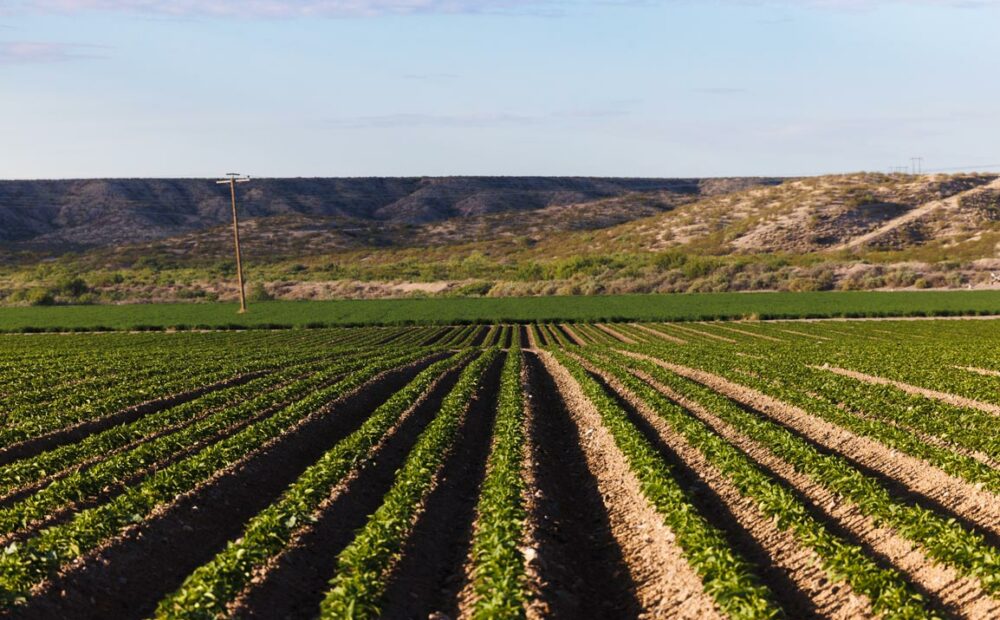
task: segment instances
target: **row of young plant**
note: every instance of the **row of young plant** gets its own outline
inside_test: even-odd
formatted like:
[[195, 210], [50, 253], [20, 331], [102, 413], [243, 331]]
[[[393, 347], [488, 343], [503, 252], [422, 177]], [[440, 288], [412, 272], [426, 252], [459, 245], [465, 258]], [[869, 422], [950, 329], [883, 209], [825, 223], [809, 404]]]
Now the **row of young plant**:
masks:
[[329, 387], [312, 391], [269, 416], [255, 421], [235, 433], [150, 474], [106, 503], [77, 512], [71, 520], [44, 529], [27, 541], [11, 544], [0, 557], [0, 603], [8, 606], [24, 600], [31, 588], [61, 566], [87, 552], [130, 525], [142, 520], [156, 508], [171, 502], [177, 497], [209, 479], [219, 471], [246, 458], [277, 438], [290, 432], [307, 418], [321, 415], [327, 405], [386, 371], [420, 358], [421, 353], [413, 353], [401, 358], [388, 355], [371, 361], [368, 365]]
[[519, 338], [515, 338], [506, 359], [502, 373], [492, 446], [476, 512], [476, 518], [471, 550], [471, 585], [474, 598], [471, 615], [478, 619], [511, 619], [524, 617], [528, 595], [526, 584], [524, 557], [520, 550], [524, 539], [524, 530], [527, 516], [523, 498], [526, 488], [523, 472], [526, 436], [522, 379], [522, 358]]
[[726, 476], [743, 496], [751, 500], [763, 514], [773, 519], [780, 529], [790, 531], [799, 543], [815, 552], [820, 559], [825, 570], [833, 579], [846, 581], [854, 591], [867, 596], [871, 600], [873, 610], [884, 618], [930, 618], [936, 615], [926, 608], [921, 597], [898, 571], [880, 567], [861, 547], [838, 536], [811, 515], [809, 508], [799, 500], [791, 489], [768, 475], [740, 450], [687, 411], [667, 398], [648, 383], [632, 373], [636, 369], [648, 375], [660, 374], [661, 370], [653, 364], [606, 352], [602, 356], [589, 351], [585, 357], [600, 370], [615, 377], [639, 398], [656, 411], [671, 428], [702, 453], [708, 462]]
[[821, 370], [812, 369], [800, 361], [773, 354], [759, 359], [742, 357], [735, 360], [725, 351], [702, 350], [696, 355], [671, 354], [683, 362], [721, 375], [801, 408], [829, 422], [926, 462], [952, 475], [1000, 493], [1000, 472], [978, 459], [926, 440], [920, 433], [936, 436], [941, 442], [980, 452], [995, 458], [1000, 457], [1000, 439], [997, 435], [995, 417], [982, 412], [956, 408], [936, 401], [913, 396], [887, 386], [874, 386]]
[[628, 418], [628, 414], [589, 374], [583, 365], [562, 351], [554, 349], [550, 352], [569, 372], [580, 386], [584, 394], [595, 407], [638, 480], [643, 494], [673, 532], [689, 563], [702, 580], [704, 589], [726, 616], [736, 619], [778, 618], [783, 614], [770, 590], [758, 580], [750, 564], [729, 546], [722, 532], [710, 524], [694, 505], [688, 491], [682, 487], [672, 473], [671, 468], [659, 455], [656, 450]]
[[375, 448], [401, 417], [427, 395], [434, 383], [446, 373], [466, 363], [472, 355], [471, 351], [432, 364], [377, 409], [358, 429], [334, 446], [312, 465], [271, 505], [248, 522], [242, 536], [189, 576], [181, 587], [158, 605], [156, 615], [161, 618], [209, 619], [224, 614], [227, 607], [248, 583], [256, 571], [281, 552], [303, 527], [308, 526], [320, 506], [349, 474], [368, 463], [375, 455]]
[[[246, 415], [249, 409], [240, 405], [258, 395], [269, 395], [281, 389], [283, 396], [291, 391], [291, 383], [299, 380], [304, 381], [312, 374], [323, 371], [322, 377], [336, 378], [353, 369], [363, 367], [365, 357], [348, 356], [333, 363], [325, 360], [294, 364], [246, 383], [211, 392], [191, 401], [173, 407], [153, 415], [147, 415], [131, 423], [114, 426], [104, 431], [90, 435], [76, 442], [63, 445], [0, 467], [0, 496], [73, 467], [78, 467], [96, 458], [105, 459], [122, 450], [152, 441], [171, 432], [177, 432], [214, 414], [230, 413], [227, 419], [240, 421], [239, 415]], [[307, 382], [295, 387], [297, 394], [314, 386], [316, 382]], [[194, 436], [189, 436], [187, 440], [194, 440]]]
[[320, 618], [377, 618], [380, 612], [380, 600], [386, 588], [390, 570], [410, 533], [425, 499], [433, 488], [437, 473], [443, 464], [458, 434], [462, 422], [483, 375], [498, 355], [498, 350], [494, 348], [485, 351], [464, 369], [455, 386], [444, 399], [436, 417], [422, 432], [380, 506], [348, 546], [339, 553], [336, 559], [336, 572], [321, 606]]
[[705, 406], [722, 419], [831, 492], [854, 505], [878, 525], [891, 527], [905, 538], [921, 546], [929, 557], [953, 568], [962, 574], [979, 580], [985, 591], [992, 593], [1000, 593], [1000, 550], [988, 544], [981, 533], [967, 529], [954, 519], [936, 512], [912, 500], [898, 499], [875, 478], [860, 471], [839, 455], [824, 453], [796, 434], [756, 412], [752, 413], [720, 394], [700, 384], [665, 370], [657, 366], [652, 374], [661, 382], [683, 395]]
[[[279, 408], [321, 390], [328, 382], [342, 377], [350, 370], [364, 375], [384, 366], [396, 364], [397, 358], [379, 360], [375, 358], [358, 364], [351, 360], [326, 366], [319, 372], [282, 388], [263, 392], [234, 406], [222, 409], [174, 433], [160, 436], [139, 445], [131, 450], [113, 455], [85, 469], [76, 470], [9, 506], [0, 509], [0, 537], [42, 521], [56, 511], [72, 505], [106, 496], [109, 489], [120, 488], [121, 484], [160, 464], [178, 458], [260, 419]], [[351, 384], [353, 378], [348, 378], [334, 385]], [[401, 364], [415, 355], [411, 353], [407, 358], [397, 359]]]

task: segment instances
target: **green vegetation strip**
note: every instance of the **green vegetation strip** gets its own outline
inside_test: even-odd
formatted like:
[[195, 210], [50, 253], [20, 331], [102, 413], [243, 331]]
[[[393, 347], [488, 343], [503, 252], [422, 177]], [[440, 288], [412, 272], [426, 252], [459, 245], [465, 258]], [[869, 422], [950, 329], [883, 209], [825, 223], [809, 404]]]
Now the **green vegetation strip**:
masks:
[[609, 321], [664, 321], [730, 319], [754, 315], [760, 318], [931, 316], [1000, 314], [1000, 291], [915, 291], [893, 292], [852, 291], [844, 292], [760, 293], [713, 293], [545, 297], [400, 299], [394, 300], [275, 301], [252, 304], [249, 314], [238, 315], [234, 304], [148, 304], [101, 306], [13, 307], [0, 309], [0, 331], [192, 328], [228, 328], [310, 327], [344, 325], [363, 325], [552, 322]]
[[552, 351], [556, 358], [570, 373], [599, 412], [603, 422], [627, 460], [631, 469], [639, 480], [641, 490], [647, 499], [663, 517], [666, 524], [673, 532], [688, 561], [701, 578], [705, 590], [713, 599], [720, 610], [732, 619], [756, 619], [781, 617], [782, 612], [769, 589], [758, 581], [750, 564], [728, 545], [722, 532], [710, 525], [698, 511], [651, 444], [629, 420], [627, 414], [601, 386], [591, 377], [580, 363], [559, 351]]
[[226, 607], [248, 583], [255, 571], [283, 549], [297, 532], [314, 519], [317, 508], [344, 478], [373, 458], [372, 450], [399, 419], [402, 414], [414, 405], [443, 373], [468, 360], [472, 352], [467, 353], [432, 364], [371, 414], [362, 426], [327, 452], [313, 465], [273, 504], [252, 519], [239, 539], [231, 543], [211, 561], [191, 574], [178, 591], [161, 601], [155, 614], [159, 618], [182, 619], [211, 619], [225, 614]]
[[856, 505], [862, 513], [872, 518], [877, 525], [891, 527], [902, 536], [920, 545], [930, 557], [956, 569], [960, 574], [978, 579], [984, 590], [992, 594], [1000, 593], [1000, 550], [988, 544], [981, 534], [966, 529], [956, 521], [916, 504], [894, 499], [887, 489], [876, 479], [861, 473], [840, 456], [822, 453], [800, 437], [764, 417], [746, 411], [725, 397], [704, 386], [652, 364], [644, 368], [657, 379], [683, 395], [703, 405], [738, 430], [753, 439], [824, 487]]
[[[50, 527], [23, 543], [11, 543], [0, 557], [0, 605], [9, 606], [25, 600], [31, 588], [46, 578], [52, 571], [92, 549], [130, 525], [140, 522], [158, 506], [170, 503], [178, 496], [194, 488], [222, 469], [240, 460], [269, 441], [279, 436], [307, 416], [318, 411], [335, 399], [362, 385], [382, 372], [407, 362], [406, 358], [388, 358], [384, 361], [376, 361], [331, 387], [315, 391], [267, 419], [257, 422], [185, 459], [157, 471], [106, 504], [79, 512], [67, 523]], [[408, 361], [416, 360], [420, 354], [412, 354]]]
[[855, 591], [868, 596], [874, 610], [885, 618], [899, 619], [932, 618], [935, 614], [926, 609], [923, 600], [896, 570], [880, 568], [861, 548], [829, 532], [822, 524], [811, 517], [806, 506], [797, 500], [793, 492], [764, 473], [740, 450], [643, 381], [628, 372], [626, 368], [637, 368], [648, 374], [655, 369], [653, 364], [629, 359], [622, 355], [613, 355], [605, 358], [589, 353], [587, 359], [603, 370], [613, 375], [640, 398], [655, 409], [660, 416], [689, 443], [701, 452], [707, 460], [728, 478], [742, 495], [751, 499], [762, 513], [774, 519], [778, 528], [791, 531], [800, 544], [816, 552], [828, 573], [834, 580], [846, 580]]
[[524, 558], [519, 549], [523, 541], [526, 515], [522, 497], [526, 486], [522, 473], [525, 438], [523, 393], [521, 383], [521, 351], [513, 347], [508, 354], [502, 373], [494, 442], [476, 511], [476, 528], [472, 544], [472, 585], [474, 594], [473, 617], [478, 619], [523, 618], [525, 611], [525, 604], [528, 596], [525, 579]]
[[458, 433], [463, 416], [482, 376], [498, 354], [497, 349], [489, 349], [465, 368], [456, 385], [443, 401], [438, 415], [421, 434], [382, 504], [355, 538], [337, 557], [336, 577], [331, 581], [331, 587], [321, 605], [321, 617], [333, 619], [352, 618], [377, 618], [380, 612], [380, 600], [386, 585], [385, 576], [393, 561], [399, 555], [424, 500], [432, 488], [436, 473], [444, 462]]

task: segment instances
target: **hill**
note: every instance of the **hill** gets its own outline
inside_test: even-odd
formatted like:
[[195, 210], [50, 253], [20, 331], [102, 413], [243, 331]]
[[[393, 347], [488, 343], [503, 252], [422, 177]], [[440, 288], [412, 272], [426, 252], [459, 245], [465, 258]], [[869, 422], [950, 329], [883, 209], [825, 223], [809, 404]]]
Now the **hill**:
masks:
[[[606, 179], [494, 178], [400, 179], [264, 179], [247, 186], [241, 198], [242, 232], [249, 281], [255, 298], [312, 299], [450, 295], [528, 295], [856, 289], [991, 288], [1000, 269], [1000, 175], [976, 174], [910, 176], [860, 173], [797, 179]], [[49, 196], [68, 210], [44, 221], [39, 209], [31, 225], [4, 231], [7, 267], [0, 268], [0, 297], [5, 304], [233, 299], [235, 295], [231, 232], [225, 193], [206, 180], [38, 182], [36, 196], [62, 182], [63, 194]], [[10, 201], [0, 213], [23, 213]], [[90, 220], [67, 216], [93, 210]], [[153, 192], [150, 199], [138, 202], [142, 192]]]
[[[245, 217], [298, 216], [306, 218], [343, 218], [390, 224], [417, 224], [501, 212], [534, 210], [642, 192], [667, 192], [677, 196], [708, 195], [731, 188], [743, 188], [754, 180], [554, 178], [534, 177], [449, 177], [445, 178], [263, 178], [241, 187], [240, 208]], [[40, 250], [53, 253], [154, 240], [201, 230], [230, 221], [229, 193], [209, 179], [95, 179], [90, 180], [0, 181], [0, 241], [8, 248]]]

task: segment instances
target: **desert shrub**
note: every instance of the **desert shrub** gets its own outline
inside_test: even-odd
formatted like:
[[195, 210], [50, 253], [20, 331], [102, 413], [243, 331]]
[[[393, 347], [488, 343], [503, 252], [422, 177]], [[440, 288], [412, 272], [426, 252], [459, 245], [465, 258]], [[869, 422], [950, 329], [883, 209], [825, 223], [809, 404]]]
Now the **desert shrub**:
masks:
[[247, 297], [250, 301], [256, 302], [269, 301], [273, 299], [273, 295], [267, 290], [263, 283], [255, 282], [250, 287]]
[[24, 299], [30, 306], [50, 306], [55, 304], [55, 299], [52, 293], [47, 289], [38, 287], [31, 289], [25, 294]]

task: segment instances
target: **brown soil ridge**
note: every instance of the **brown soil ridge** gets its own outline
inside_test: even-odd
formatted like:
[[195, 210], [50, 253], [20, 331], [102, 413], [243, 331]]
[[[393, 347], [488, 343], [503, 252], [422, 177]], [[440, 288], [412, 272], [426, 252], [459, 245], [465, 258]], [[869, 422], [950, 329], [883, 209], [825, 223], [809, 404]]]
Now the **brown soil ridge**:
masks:
[[954, 366], [954, 368], [967, 371], [984, 376], [1000, 377], [1000, 371], [969, 366]]
[[[52, 579], [35, 588], [26, 605], [17, 609], [19, 618], [146, 618], [165, 595], [177, 589], [192, 571], [209, 560], [229, 542], [239, 536], [248, 520], [273, 502], [296, 478], [326, 450], [361, 425], [369, 413], [441, 355], [435, 356], [386, 372], [310, 414], [277, 437], [168, 504], [156, 508], [143, 522], [129, 527], [93, 551], [62, 568]], [[169, 562], [150, 562], [150, 558], [169, 558]]]
[[734, 339], [689, 327], [690, 326], [684, 326], [677, 324], [670, 324], [671, 327], [696, 336], [704, 337], [731, 344], [738, 344], [739, 342]]
[[642, 608], [635, 594], [635, 586], [618, 544], [613, 536], [608, 510], [596, 481], [590, 471], [573, 422], [551, 376], [546, 371], [537, 355], [529, 352], [525, 356], [522, 377], [524, 391], [527, 439], [525, 449], [526, 511], [525, 546], [522, 550], [531, 595], [526, 611], [531, 620], [554, 617], [577, 618], [586, 616], [611, 619], [638, 616]]
[[786, 340], [758, 333], [746, 331], [729, 326], [722, 325], [718, 323], [713, 323], [712, 325], [717, 328], [742, 335], [749, 336], [773, 342], [782, 343], [786, 342]]
[[633, 326], [661, 339], [671, 342], [675, 344], [684, 345], [688, 344], [688, 341], [682, 339], [677, 337], [660, 331], [639, 323], [632, 323]]
[[421, 433], [436, 415], [444, 398], [457, 383], [462, 367], [449, 370], [436, 380], [414, 405], [400, 418], [373, 449], [368, 460], [332, 491], [314, 514], [315, 520], [297, 532], [283, 550], [255, 573], [250, 583], [228, 608], [231, 617], [273, 619], [314, 617], [335, 573], [336, 565], [334, 558], [353, 540], [356, 533], [377, 509], [394, 482], [396, 471], [402, 466]]
[[603, 425], [599, 413], [567, 370], [548, 352], [541, 352], [540, 359], [553, 379], [573, 421], [590, 470], [593, 474], [607, 506], [613, 534], [619, 544], [636, 587], [636, 594], [644, 609], [643, 617], [698, 618], [720, 618], [711, 598], [705, 593], [699, 578], [684, 558], [683, 552], [661, 516], [657, 513], [642, 494], [639, 483], [610, 433]]
[[535, 336], [535, 330], [526, 325], [520, 326], [522, 343], [526, 343], [529, 349], [539, 349], [539, 344]]
[[827, 371], [875, 385], [885, 385], [894, 387], [908, 393], [925, 397], [959, 407], [971, 408], [995, 415], [1000, 415], [1000, 406], [953, 394], [920, 387], [899, 381], [832, 366], [826, 364], [819, 366], [810, 366], [810, 368]]
[[975, 525], [985, 535], [995, 538], [1000, 536], [1000, 498], [992, 493], [951, 475], [919, 459], [890, 448], [872, 439], [857, 435], [844, 428], [826, 421], [804, 410], [714, 374], [645, 356], [630, 354], [651, 361], [677, 374], [700, 383], [741, 404], [768, 417], [823, 449], [847, 459], [881, 478], [883, 483], [895, 483], [908, 495], [953, 517]]
[[595, 323], [594, 326], [616, 339], [627, 344], [636, 344], [635, 340], [623, 334], [619, 331], [605, 324], [599, 324]]
[[[609, 373], [584, 362], [590, 372], [598, 376], [641, 417], [641, 424], [691, 469], [699, 481], [713, 491], [734, 517], [735, 525], [752, 537], [764, 557], [753, 559], [763, 566], [762, 576], [776, 594], [789, 617], [812, 617], [844, 620], [876, 617], [866, 596], [857, 593], [845, 582], [835, 582], [826, 575], [821, 565], [821, 558], [799, 542], [791, 531], [779, 529], [774, 519], [762, 513], [754, 499], [742, 495], [728, 477], [707, 461], [703, 454], [678, 433], [649, 405]], [[778, 575], [786, 579], [767, 579], [768, 573]], [[788, 585], [779, 583], [786, 580], [792, 582]], [[636, 373], [641, 378], [648, 380], [646, 376]]]
[[833, 532], [860, 546], [882, 566], [892, 566], [898, 570], [932, 602], [937, 601], [950, 614], [972, 620], [994, 617], [1000, 612], [1000, 603], [988, 595], [975, 579], [961, 576], [954, 569], [934, 563], [909, 541], [886, 527], [879, 527], [855, 505], [842, 499], [789, 464], [755, 441], [716, 416], [698, 403], [690, 400], [641, 372], [636, 371], [637, 375], [674, 402], [683, 407], [717, 433], [742, 451], [774, 478], [788, 485], [807, 506], [814, 517], [825, 523]]
[[586, 346], [587, 342], [582, 338], [574, 331], [570, 325], [564, 323], [559, 326], [570, 340], [575, 344], [579, 346]]
[[96, 419], [82, 421], [66, 427], [4, 447], [0, 451], [0, 466], [9, 464], [15, 461], [32, 457], [57, 447], [80, 441], [88, 436], [108, 429], [114, 426], [131, 423], [147, 415], [154, 414], [191, 401], [213, 392], [247, 383], [253, 379], [266, 375], [267, 371], [258, 371], [238, 375], [196, 388], [140, 403]]
[[775, 328], [779, 331], [785, 333], [802, 337], [805, 337], [823, 341], [827, 341], [831, 340], [831, 338], [799, 331], [779, 328]]

